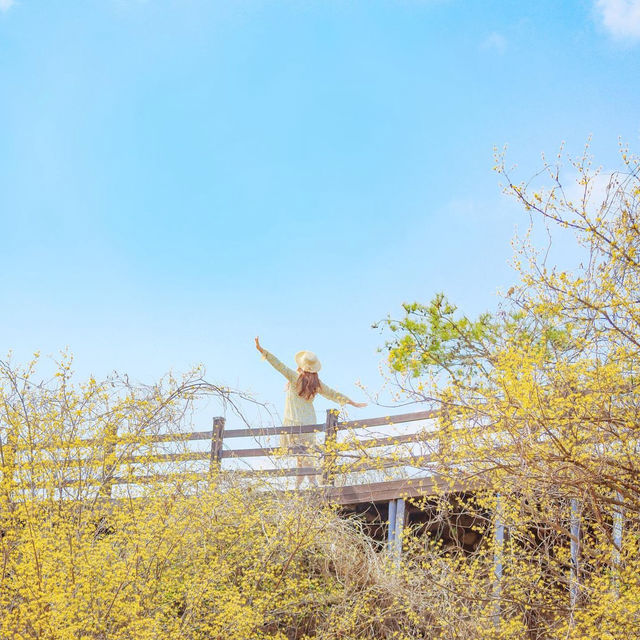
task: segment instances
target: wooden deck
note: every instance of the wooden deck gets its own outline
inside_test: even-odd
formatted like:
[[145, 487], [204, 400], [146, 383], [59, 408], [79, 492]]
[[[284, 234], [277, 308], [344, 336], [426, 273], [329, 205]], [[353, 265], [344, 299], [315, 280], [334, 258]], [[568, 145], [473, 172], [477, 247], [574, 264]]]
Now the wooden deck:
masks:
[[425, 477], [423, 478], [401, 479], [339, 487], [323, 488], [317, 490], [323, 492], [329, 502], [342, 505], [353, 505], [365, 503], [387, 502], [391, 500], [417, 498], [415, 497], [441, 495], [445, 493], [457, 493], [471, 489], [470, 483], [458, 483], [454, 485], [440, 481], [433, 477]]
[[[39, 442], [37, 448], [51, 454], [33, 466], [35, 479], [22, 476], [21, 487], [37, 495], [43, 486], [40, 477], [44, 469], [54, 466], [61, 469], [55, 491], [59, 499], [72, 499], [74, 488], [97, 494], [93, 499], [113, 503], [123, 499], [137, 499], [136, 488], [154, 484], [154, 497], [161, 495], [164, 484], [170, 492], [180, 485], [207, 484], [221, 477], [241, 480], [251, 479], [271, 490], [293, 492], [291, 481], [306, 475], [315, 487], [298, 490], [339, 507], [343, 514], [360, 518], [370, 535], [399, 559], [402, 549], [403, 529], [408, 524], [420, 526], [415, 517], [430, 506], [414, 504], [414, 498], [436, 496], [455, 500], [455, 496], [472, 490], [471, 483], [463, 480], [455, 485], [445, 481], [438, 475], [438, 432], [433, 422], [440, 415], [435, 411], [425, 411], [351, 421], [339, 421], [336, 412], [328, 411], [325, 423], [312, 425], [225, 429], [225, 418], [215, 417], [210, 431], [174, 432], [169, 431], [150, 434], [108, 433], [61, 442]], [[273, 446], [273, 436], [286, 435], [310, 434], [318, 434], [318, 445], [309, 447], [295, 443], [287, 448]], [[31, 443], [21, 443], [14, 447], [12, 458], [16, 467], [21, 459], [32, 460], [36, 451]], [[392, 434], [386, 426], [414, 424], [413, 433]], [[366, 481], [372, 476], [370, 472], [394, 473], [396, 478], [383, 481]], [[231, 446], [239, 440], [249, 438], [260, 446], [247, 448]], [[313, 462], [310, 466], [297, 467], [300, 457]], [[252, 462], [258, 458], [270, 460], [270, 467]], [[86, 452], [89, 448], [98, 453], [89, 459]], [[339, 433], [346, 431], [348, 437], [339, 440]], [[426, 455], [414, 456], [417, 447]], [[415, 472], [412, 478], [396, 477]]]
[[[181, 476], [206, 482], [220, 470], [242, 477], [271, 479], [307, 477], [314, 480], [327, 500], [343, 505], [385, 501], [440, 492], [444, 489], [437, 481], [430, 464], [430, 457], [393, 456], [389, 453], [393, 447], [418, 443], [425, 448], [433, 447], [437, 437], [436, 431], [421, 429], [415, 433], [392, 435], [383, 432], [388, 426], [434, 420], [439, 414], [435, 411], [423, 411], [390, 416], [380, 416], [354, 421], [339, 421], [336, 411], [327, 411], [326, 422], [312, 425], [225, 429], [225, 418], [214, 417], [211, 431], [142, 434], [138, 437], [130, 434], [104, 434], [65, 443], [63, 451], [59, 443], [39, 443], [38, 448], [51, 451], [51, 460], [40, 464], [47, 466], [64, 462], [65, 472], [59, 483], [59, 488], [78, 486], [77, 463], [89, 464], [91, 471], [82, 478], [82, 483], [98, 486], [101, 494], [107, 498], [122, 493], [115, 487], [142, 485], [158, 482], [170, 483]], [[257, 444], [273, 442], [273, 438], [284, 434], [293, 435], [317, 433], [319, 444], [313, 447], [293, 444], [286, 449], [276, 446], [260, 446], [249, 448], [234, 448], [233, 443], [240, 439], [252, 438]], [[401, 467], [412, 467], [426, 476], [410, 479], [396, 479], [380, 482], [366, 482], [366, 471], [388, 471]], [[348, 451], [333, 447], [338, 441], [338, 433], [349, 430]], [[103, 454], [89, 460], [85, 456], [86, 447], [97, 447]], [[300, 456], [313, 462], [314, 466], [296, 467], [296, 459]], [[30, 456], [33, 452], [18, 445], [16, 463], [21, 455]], [[257, 457], [272, 461], [269, 468], [252, 462]], [[351, 486], [343, 486], [346, 477], [353, 479]], [[205, 450], [198, 442], [210, 444]]]

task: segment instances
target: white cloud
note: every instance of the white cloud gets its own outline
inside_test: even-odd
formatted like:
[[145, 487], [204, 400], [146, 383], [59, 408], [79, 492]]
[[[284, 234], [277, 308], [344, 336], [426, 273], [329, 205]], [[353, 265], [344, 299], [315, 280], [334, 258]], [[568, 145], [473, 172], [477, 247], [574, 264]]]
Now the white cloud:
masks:
[[481, 44], [481, 48], [487, 50], [492, 50], [502, 54], [506, 51], [507, 45], [507, 40], [504, 36], [497, 32], [493, 32], [487, 36]]
[[640, 0], [596, 0], [596, 6], [605, 27], [613, 37], [620, 39], [640, 39]]
[[15, 3], [15, 0], [0, 0], [0, 10], [1, 12], [5, 12], [9, 10]]
[[565, 182], [564, 197], [578, 208], [582, 208], [583, 202], [586, 195], [586, 212], [590, 215], [596, 215], [601, 208], [606, 203], [610, 204], [617, 202], [616, 197], [620, 195], [621, 176], [615, 170], [601, 170], [593, 176], [587, 185], [580, 184], [581, 176], [576, 173], [567, 176]]

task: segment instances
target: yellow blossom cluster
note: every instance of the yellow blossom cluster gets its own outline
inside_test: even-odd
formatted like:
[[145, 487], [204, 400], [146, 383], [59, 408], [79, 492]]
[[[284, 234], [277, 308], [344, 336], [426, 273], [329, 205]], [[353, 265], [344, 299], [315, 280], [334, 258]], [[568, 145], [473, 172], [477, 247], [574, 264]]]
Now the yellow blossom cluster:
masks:
[[[640, 638], [638, 544], [640, 525], [640, 161], [623, 149], [623, 169], [603, 179], [592, 167], [588, 154], [569, 162], [569, 172], [577, 175], [576, 186], [565, 183], [561, 164], [546, 164], [539, 177], [543, 184], [513, 182], [500, 156], [497, 167], [506, 182], [506, 188], [526, 209], [533, 225], [518, 247], [514, 261], [520, 280], [508, 291], [498, 311], [474, 319], [464, 316], [441, 294], [429, 304], [404, 304], [404, 318], [387, 320], [390, 365], [406, 394], [439, 409], [440, 447], [431, 471], [452, 487], [468, 487], [466, 509], [483, 514], [486, 520], [485, 551], [476, 551], [484, 570], [487, 595], [497, 610], [489, 638]], [[551, 264], [554, 242], [564, 241], [567, 232], [575, 236], [577, 263], [572, 269]], [[476, 580], [470, 577], [453, 591], [460, 602], [472, 602]], [[540, 223], [550, 246], [538, 249], [534, 241]]]

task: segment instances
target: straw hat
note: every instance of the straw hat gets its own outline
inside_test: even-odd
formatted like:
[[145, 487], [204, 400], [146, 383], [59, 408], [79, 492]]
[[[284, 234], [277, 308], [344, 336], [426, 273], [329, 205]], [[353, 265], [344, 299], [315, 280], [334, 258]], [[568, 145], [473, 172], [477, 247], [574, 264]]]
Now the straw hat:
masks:
[[294, 355], [296, 363], [300, 369], [306, 372], [312, 372], [317, 373], [321, 368], [321, 364], [315, 353], [308, 351], [300, 351]]

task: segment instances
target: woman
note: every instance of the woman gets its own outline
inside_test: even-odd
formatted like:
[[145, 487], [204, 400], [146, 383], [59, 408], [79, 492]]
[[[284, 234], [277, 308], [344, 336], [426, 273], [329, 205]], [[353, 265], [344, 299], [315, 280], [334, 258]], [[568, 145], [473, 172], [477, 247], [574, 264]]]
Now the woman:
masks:
[[[344, 395], [330, 388], [320, 381], [318, 375], [321, 365], [316, 355], [308, 351], [300, 351], [295, 356], [297, 367], [297, 372], [290, 369], [260, 345], [258, 336], [255, 340], [256, 348], [269, 363], [287, 379], [285, 406], [283, 421], [283, 426], [294, 426], [317, 423], [313, 402], [315, 396], [319, 394], [328, 399], [342, 406], [348, 404], [357, 407], [364, 407], [367, 403], [356, 403]], [[302, 445], [313, 447], [316, 442], [316, 435], [312, 433], [291, 435], [283, 434], [281, 438], [281, 446]], [[297, 466], [302, 468], [305, 457], [297, 455]], [[297, 476], [296, 487], [300, 487], [304, 476]], [[317, 484], [316, 476], [311, 476], [312, 483]]]

